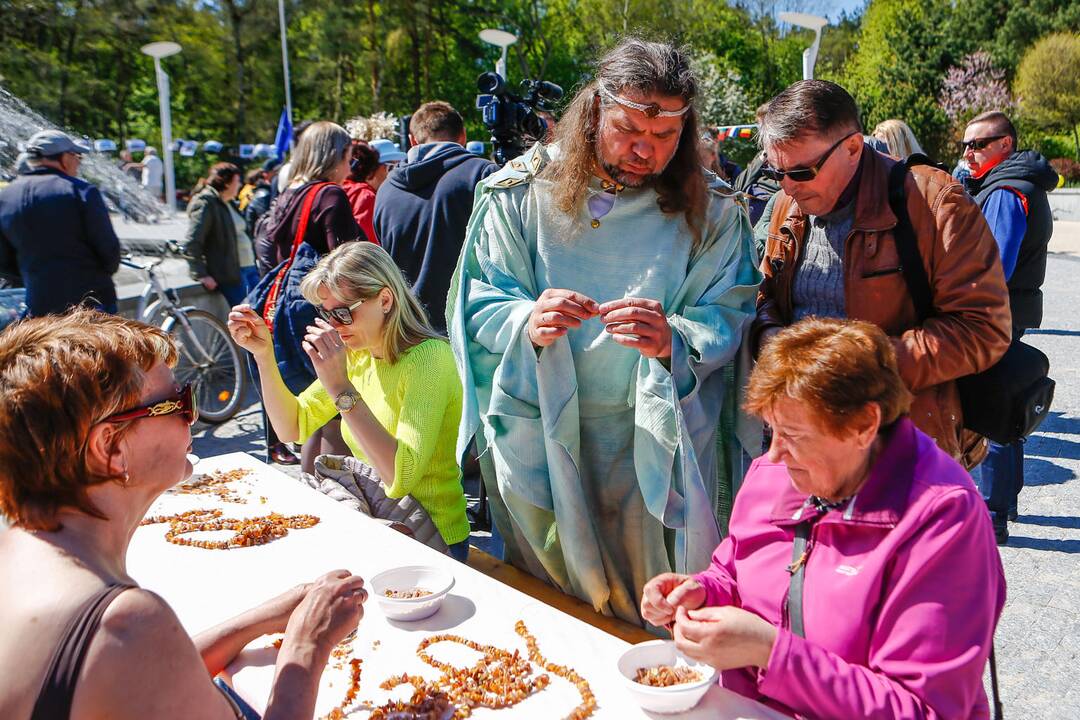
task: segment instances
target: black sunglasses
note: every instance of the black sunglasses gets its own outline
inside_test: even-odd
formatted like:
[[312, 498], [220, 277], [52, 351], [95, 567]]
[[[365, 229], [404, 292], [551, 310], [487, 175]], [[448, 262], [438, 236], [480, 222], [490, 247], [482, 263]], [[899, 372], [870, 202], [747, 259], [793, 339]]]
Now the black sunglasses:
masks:
[[191, 384], [187, 384], [174, 396], [153, 403], [117, 413], [106, 418], [101, 422], [117, 423], [147, 417], [161, 417], [181, 413], [189, 425], [194, 425], [198, 415], [197, 401]]
[[1004, 135], [982, 138], [978, 138], [967, 141], [958, 141], [958, 147], [959, 151], [962, 155], [969, 148], [974, 151], [982, 150], [987, 147], [990, 143], [1001, 139], [1008, 136]]
[[364, 303], [366, 299], [361, 299], [350, 305], [328, 309], [320, 305], [315, 308], [317, 313], [324, 321], [328, 322], [335, 321], [342, 325], [351, 325], [353, 321], [352, 311]]
[[851, 133], [841, 138], [825, 151], [818, 161], [809, 167], [786, 170], [778, 170], [767, 164], [762, 167], [762, 174], [778, 183], [786, 177], [795, 182], [807, 182], [816, 178], [824, 164], [835, 150], [846, 140], [857, 133]]

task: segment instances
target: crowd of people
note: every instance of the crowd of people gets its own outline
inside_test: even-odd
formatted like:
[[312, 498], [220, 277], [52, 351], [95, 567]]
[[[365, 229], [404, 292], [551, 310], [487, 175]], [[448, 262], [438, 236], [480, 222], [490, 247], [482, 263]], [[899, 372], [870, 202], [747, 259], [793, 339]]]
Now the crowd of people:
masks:
[[[216, 163], [188, 207], [187, 251], [192, 278], [228, 300], [231, 337], [249, 354], [263, 405], [269, 459], [312, 471], [320, 455], [349, 456], [393, 498], [413, 497], [427, 512], [450, 555], [465, 563], [470, 549], [461, 465], [477, 460], [507, 561], [607, 614], [673, 637], [681, 651], [722, 671], [724, 686], [792, 715], [840, 717], [989, 717], [982, 677], [1006, 595], [999, 555], [1023, 480], [1023, 439], [997, 445], [967, 428], [956, 381], [990, 369], [1040, 317], [1051, 218], [1046, 196], [1058, 180], [1041, 155], [1018, 149], [1017, 131], [1001, 111], [979, 115], [964, 130], [962, 181], [927, 159], [907, 124], [890, 119], [866, 135], [855, 101], [844, 88], [826, 81], [798, 81], [757, 109], [761, 153], [742, 170], [703, 140], [695, 103], [700, 90], [685, 49], [631, 38], [607, 52], [546, 139], [502, 168], [468, 150], [463, 117], [446, 102], [427, 102], [412, 115], [407, 152], [387, 140], [361, 143], [331, 121], [302, 124], [288, 163], [243, 171], [231, 163]], [[139, 589], [123, 563], [132, 528], [157, 496], [192, 472], [184, 457], [195, 416], [190, 390], [174, 387], [175, 352], [161, 331], [117, 317], [112, 280], [120, 253], [99, 193], [76, 176], [83, 149], [60, 132], [30, 140], [31, 171], [0, 192], [0, 274], [25, 285], [31, 317], [0, 334], [0, 509], [13, 528], [0, 536], [3, 587], [22, 588], [28, 565], [42, 573], [32, 592], [0, 591], [0, 604], [14, 617], [47, 617], [48, 643], [16, 634], [0, 643], [0, 666], [22, 680], [0, 693], [3, 717], [82, 717], [122, 693], [135, 718], [198, 702], [208, 716], [234, 716], [207, 680], [257, 633], [288, 630], [277, 661], [299, 669], [280, 675], [265, 717], [310, 717], [325, 655], [362, 617], [363, 582], [340, 570], [190, 640], [163, 600]], [[931, 313], [921, 313], [902, 265], [908, 228], [929, 281]], [[75, 656], [91, 658], [82, 673], [57, 675]], [[718, 511], [724, 491], [737, 492], [729, 519]], [[62, 627], [89, 627], [75, 646]], [[168, 399], [170, 413], [147, 412]]]

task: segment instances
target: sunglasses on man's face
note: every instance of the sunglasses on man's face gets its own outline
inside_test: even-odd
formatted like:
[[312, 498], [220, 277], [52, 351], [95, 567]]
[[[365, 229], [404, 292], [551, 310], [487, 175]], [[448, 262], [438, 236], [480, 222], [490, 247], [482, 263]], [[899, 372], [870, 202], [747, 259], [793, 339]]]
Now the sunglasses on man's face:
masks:
[[161, 417], [181, 413], [189, 425], [194, 425], [198, 415], [197, 401], [191, 384], [187, 384], [174, 396], [112, 415], [106, 418], [102, 422], [118, 423], [148, 417]]
[[785, 177], [796, 182], [808, 182], [817, 177], [821, 169], [836, 149], [845, 141], [856, 133], [850, 133], [836, 142], [821, 155], [817, 162], [808, 167], [786, 170], [778, 170], [767, 164], [762, 167], [762, 174], [766, 177], [777, 182], [782, 181]]
[[1005, 135], [1000, 135], [984, 138], [978, 138], [966, 141], [962, 141], [958, 142], [959, 153], [964, 154], [969, 147], [973, 151], [979, 151], [984, 149], [990, 144], [1005, 137]]
[[363, 298], [350, 305], [328, 309], [321, 306], [316, 306], [316, 310], [318, 314], [324, 321], [328, 322], [335, 321], [342, 325], [351, 325], [353, 321], [352, 312], [354, 309], [362, 305], [365, 301]]

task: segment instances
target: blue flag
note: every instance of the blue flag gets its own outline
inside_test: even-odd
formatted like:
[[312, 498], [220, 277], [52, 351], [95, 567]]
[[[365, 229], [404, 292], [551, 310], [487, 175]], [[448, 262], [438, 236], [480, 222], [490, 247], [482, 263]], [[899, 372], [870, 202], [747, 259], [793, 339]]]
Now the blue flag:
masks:
[[292, 124], [288, 114], [287, 109], [283, 109], [282, 113], [280, 117], [275, 137], [275, 144], [278, 159], [283, 160], [291, 146], [293, 131]]

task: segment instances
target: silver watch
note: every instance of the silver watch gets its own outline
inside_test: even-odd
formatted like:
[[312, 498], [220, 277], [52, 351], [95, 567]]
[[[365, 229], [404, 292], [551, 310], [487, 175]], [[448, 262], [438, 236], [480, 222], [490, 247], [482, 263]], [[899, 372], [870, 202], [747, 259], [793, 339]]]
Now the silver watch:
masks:
[[339, 412], [343, 414], [347, 413], [352, 410], [360, 399], [360, 394], [354, 390], [347, 390], [337, 395], [334, 401], [334, 405]]

